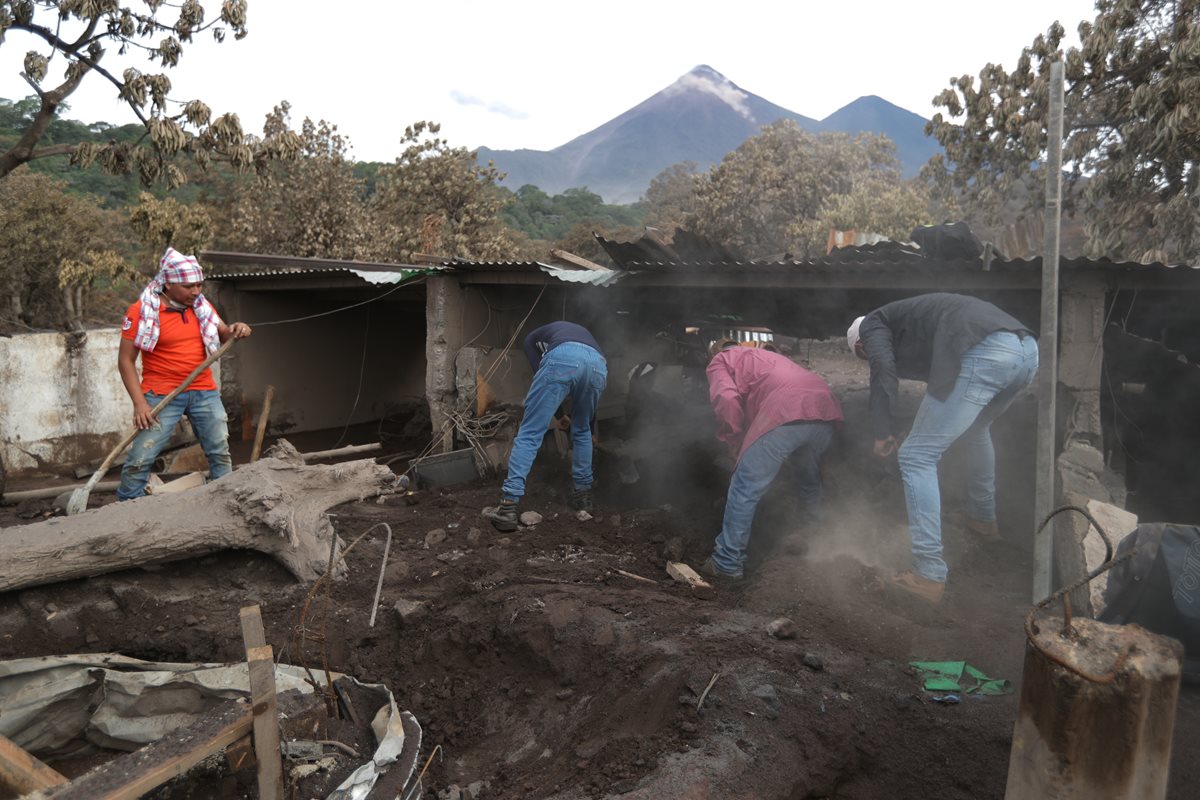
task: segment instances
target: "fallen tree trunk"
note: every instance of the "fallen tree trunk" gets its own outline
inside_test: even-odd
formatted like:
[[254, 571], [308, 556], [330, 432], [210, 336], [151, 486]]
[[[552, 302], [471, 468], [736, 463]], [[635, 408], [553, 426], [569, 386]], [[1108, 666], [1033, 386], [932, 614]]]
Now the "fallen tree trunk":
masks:
[[331, 465], [306, 465], [293, 458], [267, 457], [206, 485], [183, 493], [149, 496], [133, 501], [108, 505], [74, 516], [54, 518], [43, 522], [0, 530], [0, 592], [97, 575], [146, 564], [198, 556], [227, 549], [257, 550], [276, 559], [301, 581], [314, 580], [326, 571], [334, 532], [325, 512], [338, 504], [390, 492], [396, 476], [386, 467], [364, 460]]

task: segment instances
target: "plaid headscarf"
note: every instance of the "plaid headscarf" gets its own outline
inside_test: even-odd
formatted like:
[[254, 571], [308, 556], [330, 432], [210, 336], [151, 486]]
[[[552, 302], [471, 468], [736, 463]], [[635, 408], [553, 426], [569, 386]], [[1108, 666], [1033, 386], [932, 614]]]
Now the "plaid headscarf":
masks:
[[[163, 300], [161, 292], [166, 284], [184, 284], [204, 281], [202, 269], [194, 257], [181, 254], [169, 246], [160, 262], [160, 270], [140, 294], [140, 319], [134, 343], [137, 348], [149, 352], [155, 349], [160, 332], [159, 312]], [[220, 345], [218, 329], [220, 316], [201, 293], [192, 306], [199, 325], [202, 339], [207, 352], [212, 354]]]

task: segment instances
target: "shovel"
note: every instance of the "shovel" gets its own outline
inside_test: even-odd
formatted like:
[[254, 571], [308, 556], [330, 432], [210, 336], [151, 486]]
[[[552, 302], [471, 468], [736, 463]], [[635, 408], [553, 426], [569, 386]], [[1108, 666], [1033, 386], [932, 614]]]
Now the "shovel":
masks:
[[[73, 491], [67, 503], [66, 509], [67, 515], [76, 515], [86, 510], [90, 493], [106, 472], [113, 461], [134, 439], [140, 433], [140, 429], [135, 428], [124, 437], [108, 455], [85, 485]], [[191, 385], [196, 378], [230, 349], [236, 339], [231, 337], [190, 373], [179, 386], [157, 403], [151, 410], [151, 417], [155, 416], [168, 404]]]

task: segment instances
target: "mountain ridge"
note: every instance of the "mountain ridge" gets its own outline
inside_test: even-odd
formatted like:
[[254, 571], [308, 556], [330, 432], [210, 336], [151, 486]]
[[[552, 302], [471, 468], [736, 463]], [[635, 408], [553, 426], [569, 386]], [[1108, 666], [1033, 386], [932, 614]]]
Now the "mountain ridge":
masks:
[[806, 117], [744, 90], [708, 65], [699, 65], [657, 93], [597, 127], [549, 151], [527, 149], [495, 150], [482, 146], [476, 151], [480, 161], [492, 161], [507, 177], [503, 184], [514, 190], [530, 183], [553, 195], [570, 188], [586, 187], [611, 203], [637, 202], [657, 173], [674, 164], [692, 160], [701, 171], [718, 162], [765, 125], [788, 118], [809, 132], [883, 133], [893, 140], [905, 174], [911, 176], [939, 149], [936, 142], [924, 136], [925, 119], [874, 95], [860, 97], [821, 120]]

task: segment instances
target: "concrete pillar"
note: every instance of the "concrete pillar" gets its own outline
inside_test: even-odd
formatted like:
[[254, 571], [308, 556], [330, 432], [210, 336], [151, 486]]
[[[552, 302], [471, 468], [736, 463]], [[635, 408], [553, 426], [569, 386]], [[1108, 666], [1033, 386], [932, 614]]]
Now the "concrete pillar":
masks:
[[1061, 636], [1062, 618], [1042, 617], [1035, 628], [1034, 644], [1027, 643], [1019, 711], [1015, 727], [1005, 800], [1161, 800], [1166, 797], [1175, 712], [1181, 677], [1183, 650], [1181, 643], [1134, 626], [1113, 626], [1087, 619], [1074, 619], [1072, 637]]
[[455, 278], [444, 276], [430, 276], [426, 283], [426, 398], [429, 405], [433, 436], [442, 436], [441, 444], [434, 447], [436, 452], [448, 452], [454, 449], [453, 429], [447, 426], [447, 411], [454, 410], [456, 399], [456, 356], [464, 341], [463, 329], [464, 297], [462, 288]]
[[1059, 385], [1069, 393], [1067, 407], [1060, 410], [1072, 415], [1066, 422], [1070, 430], [1102, 451], [1102, 437], [1100, 407], [1102, 344], [1106, 294], [1104, 285], [1096, 282], [1073, 282], [1062, 294], [1060, 350], [1059, 355]]

